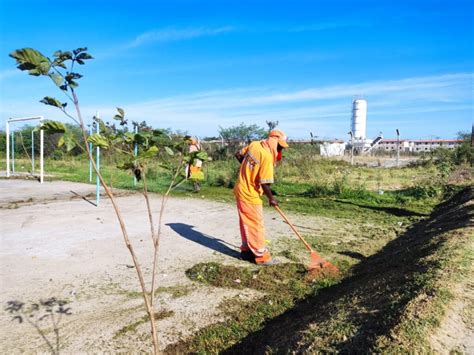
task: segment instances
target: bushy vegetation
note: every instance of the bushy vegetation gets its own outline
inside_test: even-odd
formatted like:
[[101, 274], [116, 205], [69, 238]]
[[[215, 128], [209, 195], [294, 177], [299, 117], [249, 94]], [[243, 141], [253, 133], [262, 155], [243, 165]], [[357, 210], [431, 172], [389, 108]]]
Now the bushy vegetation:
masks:
[[[449, 176], [460, 165], [465, 164], [467, 158], [457, 160], [462, 154], [457, 151], [437, 150], [428, 157], [419, 160], [414, 164], [401, 168], [377, 168], [358, 165], [352, 166], [344, 160], [330, 159], [320, 157], [316, 146], [311, 144], [295, 145], [284, 151], [284, 157], [276, 170], [275, 183], [273, 187], [275, 194], [290, 207], [294, 199], [324, 199], [345, 200], [367, 205], [397, 206], [407, 208], [434, 204], [445, 193]], [[239, 168], [238, 163], [232, 155], [216, 153], [221, 148], [219, 143], [202, 145], [212, 158], [204, 163], [203, 195], [221, 200], [232, 200], [233, 196], [230, 190], [234, 186]], [[46, 159], [46, 171], [62, 179], [88, 182], [88, 164], [83, 153], [72, 151], [68, 153], [63, 147], [50, 150], [49, 159]], [[107, 181], [111, 181], [115, 188], [135, 188], [131, 174], [117, 169], [118, 159], [104, 155], [102, 159], [102, 170]], [[163, 191], [171, 175], [158, 161], [149, 163], [148, 178], [150, 191], [158, 192]], [[28, 157], [17, 159], [18, 171], [29, 169]], [[178, 195], [189, 193], [189, 186], [185, 184], [177, 190]], [[460, 146], [458, 150], [467, 151]]]

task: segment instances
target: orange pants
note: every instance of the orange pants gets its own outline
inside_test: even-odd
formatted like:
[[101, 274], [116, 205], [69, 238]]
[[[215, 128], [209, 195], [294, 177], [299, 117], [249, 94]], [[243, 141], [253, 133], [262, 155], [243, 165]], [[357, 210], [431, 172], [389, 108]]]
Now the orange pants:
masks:
[[246, 203], [240, 200], [237, 200], [237, 206], [239, 217], [240, 230], [242, 242], [241, 249], [243, 251], [251, 251], [255, 256], [256, 263], [263, 263], [271, 260], [271, 256], [265, 245], [265, 233], [263, 215], [263, 209], [262, 205], [259, 205]]

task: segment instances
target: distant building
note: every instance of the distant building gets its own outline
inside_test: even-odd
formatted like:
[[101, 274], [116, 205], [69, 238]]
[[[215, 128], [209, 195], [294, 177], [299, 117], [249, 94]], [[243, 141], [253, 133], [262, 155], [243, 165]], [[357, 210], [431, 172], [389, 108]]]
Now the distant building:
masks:
[[327, 157], [338, 156], [344, 156], [344, 152], [346, 148], [346, 143], [343, 141], [336, 140], [334, 141], [326, 142], [322, 142], [320, 145], [320, 155], [323, 156]]
[[[463, 140], [451, 140], [437, 139], [435, 140], [400, 140], [400, 151], [405, 152], [428, 152], [434, 150], [438, 148], [450, 149], [454, 149], [458, 146], [462, 144]], [[391, 139], [383, 139], [379, 144], [377, 148], [378, 150], [391, 151], [396, 151], [397, 147], [397, 140]]]

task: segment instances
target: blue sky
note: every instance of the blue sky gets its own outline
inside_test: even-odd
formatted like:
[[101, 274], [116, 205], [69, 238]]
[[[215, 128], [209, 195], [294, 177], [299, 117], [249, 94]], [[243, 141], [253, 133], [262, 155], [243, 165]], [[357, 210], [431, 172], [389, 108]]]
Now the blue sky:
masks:
[[38, 102], [44, 96], [62, 97], [48, 78], [31, 77], [19, 71], [8, 54], [17, 48], [32, 47], [49, 56], [57, 49], [66, 50], [86, 46], [95, 59], [79, 69], [84, 75], [78, 93], [83, 111], [88, 118], [98, 110], [103, 118], [111, 117], [116, 107], [123, 107], [131, 120], [144, 120], [156, 127], [185, 131], [203, 137], [217, 135], [218, 129], [244, 123], [266, 126], [265, 120], [279, 121], [279, 126], [292, 138], [308, 138], [311, 131], [319, 137], [346, 138], [350, 128], [351, 102], [354, 95], [363, 95], [368, 101], [367, 134], [371, 138], [381, 131], [387, 138], [394, 137], [397, 127], [404, 138], [455, 138], [458, 131], [470, 131], [473, 120], [474, 36], [473, 20], [474, 2], [466, 0], [436, 1], [401, 0], [395, 1], [224, 1], [185, 0], [163, 1], [29, 1], [0, 0], [0, 122], [12, 117], [40, 115], [53, 119], [67, 120], [61, 113]]

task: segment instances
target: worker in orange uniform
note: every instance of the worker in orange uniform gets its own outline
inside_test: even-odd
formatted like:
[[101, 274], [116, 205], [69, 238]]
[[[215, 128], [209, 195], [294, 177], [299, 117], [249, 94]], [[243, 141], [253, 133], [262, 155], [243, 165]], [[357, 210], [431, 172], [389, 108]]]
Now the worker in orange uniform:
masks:
[[239, 216], [240, 230], [242, 242], [241, 249], [241, 258], [248, 261], [253, 261], [257, 264], [264, 265], [271, 265], [273, 262], [270, 253], [265, 245], [265, 237], [262, 202], [261, 196], [264, 194], [268, 199], [270, 206], [278, 206], [278, 202], [274, 197], [271, 191], [270, 187], [274, 180], [274, 168], [282, 156], [282, 150], [288, 147], [287, 138], [284, 132], [275, 129], [270, 132], [267, 139], [253, 142], [236, 153], [235, 156], [241, 164], [238, 180], [234, 189]]
[[[188, 163], [186, 167], [186, 176], [193, 184], [193, 192], [197, 193], [201, 190], [200, 182], [203, 178], [203, 173], [201, 172], [202, 166], [203, 161], [197, 158], [194, 158], [192, 162]], [[198, 139], [195, 137], [185, 136], [188, 140], [189, 144], [189, 153], [200, 152], [202, 149]]]

